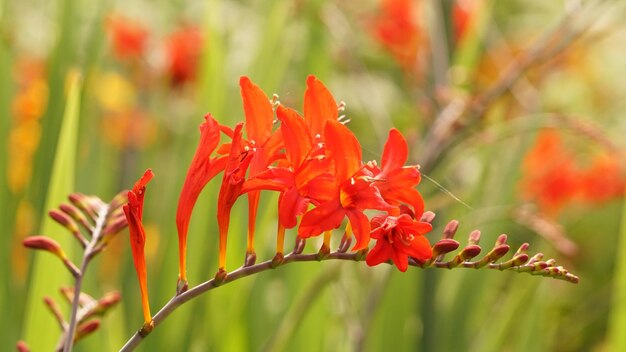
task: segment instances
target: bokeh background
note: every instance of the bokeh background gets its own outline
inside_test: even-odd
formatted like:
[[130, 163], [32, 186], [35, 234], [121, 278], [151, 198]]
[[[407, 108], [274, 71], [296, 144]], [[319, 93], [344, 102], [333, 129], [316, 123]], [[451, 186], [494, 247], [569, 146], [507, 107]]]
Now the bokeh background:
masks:
[[[470, 231], [480, 229], [487, 249], [500, 233], [507, 233], [513, 247], [528, 241], [533, 251], [555, 258], [582, 279], [579, 284], [509, 272], [412, 268], [402, 274], [392, 266], [367, 267], [364, 263], [332, 262], [294, 264], [238, 281], [210, 292], [180, 308], [141, 345], [140, 350], [233, 351], [255, 350], [338, 351], [626, 351], [626, 210], [624, 204], [626, 153], [626, 25], [626, 5], [619, 1], [466, 0], [448, 1], [389, 0], [348, 2], [331, 0], [267, 1], [144, 1], [0, 0], [0, 174], [0, 278], [0, 341], [6, 351], [23, 338], [36, 350], [50, 350], [61, 332], [42, 302], [44, 294], [55, 298], [65, 312], [69, 310], [57, 291], [71, 284], [70, 276], [53, 257], [24, 250], [20, 240], [29, 235], [44, 233], [58, 240], [77, 261], [80, 252], [68, 233], [45, 220], [47, 211], [65, 201], [68, 192], [77, 191], [107, 199], [130, 186], [149, 167], [157, 175], [148, 188], [144, 218], [148, 234], [147, 253], [150, 296], [153, 314], [174, 295], [177, 276], [177, 240], [174, 217], [178, 196], [199, 136], [198, 127], [207, 111], [226, 125], [243, 120], [238, 81], [243, 74], [288, 105], [301, 110], [306, 76], [315, 73], [345, 105], [350, 126], [362, 143], [365, 160], [378, 159], [389, 128], [396, 125], [410, 141], [410, 161], [421, 164], [425, 176], [420, 187], [428, 209], [438, 213], [429, 239], [436, 242], [448, 220], [460, 220], [459, 240], [464, 244]], [[128, 232], [124, 230], [90, 268], [84, 291], [96, 297], [119, 290], [123, 301], [102, 320], [101, 328], [76, 346], [77, 351], [117, 351], [142, 324], [140, 296], [128, 243]], [[218, 181], [212, 181], [199, 199], [190, 226], [188, 267], [191, 285], [210, 279], [217, 268], [217, 230], [215, 218]], [[263, 194], [257, 234], [257, 255], [262, 261], [273, 257], [276, 227], [275, 194]], [[242, 262], [245, 253], [246, 203], [240, 200], [233, 211], [228, 254], [232, 271]], [[68, 99], [69, 82], [80, 82], [78, 99]], [[293, 243], [294, 233], [288, 231], [287, 248]], [[306, 250], [315, 251], [317, 244], [311, 241]]]

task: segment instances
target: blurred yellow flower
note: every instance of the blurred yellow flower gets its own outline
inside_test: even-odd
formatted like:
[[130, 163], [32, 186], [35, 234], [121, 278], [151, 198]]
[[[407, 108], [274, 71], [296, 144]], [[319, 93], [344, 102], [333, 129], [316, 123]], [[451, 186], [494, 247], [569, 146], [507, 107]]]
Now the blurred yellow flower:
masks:
[[94, 90], [94, 95], [99, 104], [106, 110], [113, 112], [121, 112], [126, 111], [132, 108], [136, 105], [137, 96], [136, 89], [132, 83], [121, 75], [115, 72], [106, 72], [98, 75], [95, 81], [96, 83], [93, 88]]

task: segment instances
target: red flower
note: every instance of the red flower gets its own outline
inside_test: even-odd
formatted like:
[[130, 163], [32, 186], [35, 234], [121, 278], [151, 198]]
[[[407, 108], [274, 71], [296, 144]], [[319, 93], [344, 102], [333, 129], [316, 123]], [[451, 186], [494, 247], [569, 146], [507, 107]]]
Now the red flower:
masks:
[[596, 203], [602, 203], [617, 198], [623, 197], [626, 193], [626, 176], [623, 164], [620, 164], [620, 159], [619, 155], [598, 155], [595, 159], [590, 167], [581, 174], [581, 195], [584, 200]]
[[397, 62], [405, 68], [414, 68], [417, 57], [418, 49], [421, 39], [421, 29], [414, 17], [416, 10], [413, 0], [382, 0], [380, 6], [380, 12], [376, 19], [374, 25], [374, 34], [376, 38], [395, 58]]
[[106, 28], [113, 46], [113, 52], [118, 60], [140, 60], [144, 53], [149, 33], [145, 27], [140, 24], [120, 15], [114, 15], [107, 18]]
[[560, 135], [555, 130], [545, 130], [538, 135], [535, 145], [526, 155], [523, 162], [523, 173], [522, 188], [523, 196], [536, 202], [540, 208], [550, 215], [556, 215], [564, 205], [574, 199], [580, 188], [580, 182], [579, 171], [576, 166], [574, 156], [564, 148]]
[[313, 138], [303, 118], [295, 111], [280, 105], [277, 109], [277, 116], [281, 123], [280, 129], [283, 139], [288, 166], [270, 168], [248, 181], [245, 187], [249, 189], [260, 189], [280, 191], [279, 202], [279, 224], [285, 228], [291, 228], [297, 225], [297, 217], [303, 214], [307, 209], [307, 205], [311, 202], [317, 205], [321, 201], [331, 199], [336, 189], [334, 176], [330, 172], [330, 159], [324, 156], [324, 149], [313, 143]]
[[375, 170], [375, 179], [377, 180], [374, 184], [379, 190], [382, 196], [388, 204], [397, 206], [403, 204], [408, 204], [412, 206], [416, 218], [420, 218], [424, 210], [424, 202], [422, 196], [415, 188], [420, 182], [421, 177], [418, 165], [405, 166], [408, 156], [408, 146], [405, 139], [399, 131], [395, 128], [390, 130], [387, 142], [384, 147], [381, 163], [381, 169], [375, 166], [370, 166], [371, 169]]
[[191, 215], [194, 206], [201, 191], [210, 180], [225, 168], [226, 162], [226, 157], [211, 157], [211, 155], [219, 143], [220, 139], [220, 127], [216, 120], [208, 113], [205, 117], [205, 122], [200, 125], [200, 131], [201, 135], [199, 144], [188, 170], [187, 174], [179, 199], [176, 217], [179, 243], [179, 284], [186, 285], [186, 248], [188, 228]]
[[423, 235], [432, 230], [432, 226], [428, 223], [415, 220], [405, 213], [399, 216], [378, 215], [372, 218], [371, 226], [374, 228], [371, 233], [371, 237], [377, 240], [376, 244], [366, 257], [366, 263], [370, 266], [374, 266], [387, 261], [391, 259], [400, 271], [405, 272], [408, 267], [408, 258], [411, 257], [418, 261], [423, 262], [431, 258], [432, 254], [431, 247], [427, 239]]
[[392, 207], [384, 201], [378, 189], [372, 185], [371, 177], [362, 166], [361, 148], [359, 142], [346, 126], [334, 120], [327, 120], [324, 130], [324, 138], [327, 150], [334, 163], [336, 183], [325, 190], [334, 196], [331, 199], [320, 204], [315, 208], [304, 214], [298, 230], [298, 235], [303, 238], [319, 235], [323, 232], [339, 227], [344, 217], [348, 217], [357, 241], [353, 250], [359, 250], [367, 247], [369, 241], [370, 223], [367, 216], [362, 212], [366, 209], [388, 210]]
[[[271, 104], [264, 92], [247, 77], [243, 76], [240, 80], [241, 93], [246, 121], [245, 127], [249, 146], [256, 151], [251, 158], [249, 169], [249, 177], [253, 178], [263, 171], [265, 171], [272, 162], [280, 156], [278, 152], [282, 145], [281, 136], [279, 130], [272, 133], [274, 117], [274, 112]], [[249, 216], [248, 223], [248, 232], [247, 253], [254, 253], [254, 236], [258, 205], [260, 197], [260, 190], [255, 190], [248, 193]]]
[[166, 40], [166, 46], [167, 68], [170, 79], [172, 84], [177, 86], [193, 80], [196, 78], [203, 47], [203, 40], [201, 30], [194, 26], [188, 26], [182, 28], [171, 34]]
[[140, 179], [135, 184], [132, 190], [128, 192], [128, 204], [123, 205], [123, 210], [125, 214], [129, 227], [131, 249], [136, 270], [140, 286], [144, 318], [144, 322], [148, 325], [152, 321], [149, 304], [147, 286], [147, 274], [144, 251], [146, 237], [142, 221], [144, 197], [147, 183], [151, 180], [154, 175], [149, 168]]
[[232, 142], [226, 164], [222, 182], [218, 197], [217, 216], [219, 232], [219, 267], [220, 271], [225, 269], [226, 259], [226, 251], [227, 239], [231, 209], [237, 199], [242, 193], [246, 172], [251, 161], [254, 151], [247, 146], [243, 146], [242, 135], [243, 123], [238, 123], [233, 132]]

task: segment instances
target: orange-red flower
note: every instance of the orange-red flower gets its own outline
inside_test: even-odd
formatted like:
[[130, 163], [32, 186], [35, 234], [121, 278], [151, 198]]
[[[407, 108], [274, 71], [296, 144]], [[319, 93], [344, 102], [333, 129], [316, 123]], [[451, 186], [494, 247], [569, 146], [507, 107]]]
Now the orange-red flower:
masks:
[[432, 254], [431, 247], [427, 239], [423, 235], [432, 230], [432, 226], [428, 223], [415, 220], [405, 213], [398, 216], [379, 215], [372, 218], [371, 225], [373, 229], [371, 233], [371, 237], [377, 240], [376, 244], [366, 257], [366, 263], [370, 266], [374, 266], [387, 261], [391, 259], [400, 271], [405, 272], [408, 267], [408, 258], [410, 257], [420, 262], [423, 262], [431, 258]]
[[397, 129], [393, 128], [389, 133], [388, 139], [384, 147], [382, 156], [380, 169], [374, 165], [370, 165], [369, 168], [375, 170], [375, 179], [377, 180], [374, 184], [379, 190], [382, 196], [386, 202], [392, 205], [398, 206], [402, 204], [407, 204], [412, 206], [414, 215], [417, 218], [421, 217], [424, 209], [424, 202], [422, 196], [415, 188], [419, 183], [421, 178], [418, 165], [413, 165], [405, 166], [408, 156], [408, 146], [406, 141], [402, 135]]
[[128, 60], [140, 60], [144, 53], [149, 34], [148, 30], [142, 25], [130, 19], [118, 14], [108, 17], [106, 24], [106, 28], [113, 48], [113, 52], [116, 58], [121, 61]]
[[154, 175], [149, 168], [140, 179], [135, 184], [132, 190], [128, 192], [128, 203], [123, 206], [124, 211], [129, 227], [131, 249], [135, 267], [139, 281], [142, 300], [142, 304], [145, 324], [150, 325], [152, 320], [149, 305], [147, 285], [147, 274], [144, 251], [146, 239], [145, 231], [142, 222], [144, 198], [147, 184]]
[[191, 215], [194, 206], [201, 191], [211, 179], [224, 169], [226, 162], [226, 157], [210, 157], [218, 145], [220, 140], [220, 127], [216, 120], [208, 113], [205, 117], [205, 122], [200, 125], [200, 141], [188, 170], [186, 178], [179, 199], [176, 217], [179, 243], [179, 288], [185, 285], [187, 280], [186, 275], [186, 248], [188, 228]]
[[575, 200], [598, 203], [602, 203], [614, 198], [623, 196], [626, 191], [626, 179], [624, 165], [620, 163], [621, 157], [607, 154], [596, 154], [592, 156], [591, 165], [584, 167], [578, 160], [579, 158], [566, 148], [557, 130], [547, 129], [540, 132], [534, 145], [525, 156], [522, 167], [522, 177], [521, 186], [522, 196], [537, 203], [540, 209], [551, 216], [558, 215], [563, 206]]
[[201, 55], [203, 48], [203, 38], [200, 29], [194, 26], [188, 26], [180, 29], [171, 34], [166, 40], [167, 71], [171, 82], [175, 86], [183, 84], [187, 82], [192, 81], [196, 78]]
[[357, 241], [353, 249], [357, 250], [366, 248], [369, 241], [370, 223], [363, 211], [369, 209], [387, 210], [393, 208], [384, 201], [378, 189], [372, 185], [372, 176], [362, 165], [362, 156], [359, 142], [346, 126], [335, 120], [327, 120], [324, 129], [324, 139], [327, 152], [334, 162], [334, 170], [336, 182], [325, 191], [333, 195], [331, 199], [321, 203], [316, 207], [303, 215], [297, 234], [304, 239], [338, 227], [347, 215]]
[[[247, 77], [243, 76], [240, 80], [241, 93], [246, 121], [245, 126], [249, 147], [255, 149], [255, 151], [250, 162], [249, 171], [249, 178], [252, 178], [265, 171], [272, 162], [280, 156], [278, 152], [282, 145], [282, 139], [279, 130], [273, 132], [274, 111], [272, 105], [264, 92]], [[260, 190], [256, 190], [248, 192], [248, 207], [249, 211], [247, 252], [251, 254], [254, 253], [254, 237], [257, 212], [260, 196]]]
[[376, 38], [394, 57], [399, 64], [406, 69], [414, 68], [416, 61], [421, 38], [421, 29], [415, 18], [416, 5], [414, 0], [382, 0], [380, 5], [379, 14], [375, 20], [374, 25], [374, 34]]
[[237, 198], [241, 196], [247, 170], [252, 158], [254, 151], [249, 147], [243, 145], [242, 135], [243, 123], [238, 123], [233, 132], [232, 141], [230, 148], [218, 197], [217, 215], [219, 234], [219, 269], [224, 271], [226, 262], [226, 253], [227, 239], [231, 210]]
[[594, 160], [591, 166], [582, 173], [581, 178], [581, 197], [588, 202], [600, 203], [606, 202], [612, 199], [623, 197], [626, 193], [626, 170], [624, 170], [624, 164], [619, 164], [625, 160], [618, 155], [599, 155]]

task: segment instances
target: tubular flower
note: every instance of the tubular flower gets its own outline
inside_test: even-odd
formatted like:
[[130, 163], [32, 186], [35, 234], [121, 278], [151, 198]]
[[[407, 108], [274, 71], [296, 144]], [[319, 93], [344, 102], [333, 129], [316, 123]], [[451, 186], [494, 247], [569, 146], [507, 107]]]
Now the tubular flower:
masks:
[[131, 247], [134, 263], [140, 286], [145, 327], [150, 327], [152, 321], [149, 304], [147, 286], [147, 274], [144, 251], [146, 236], [142, 221], [144, 199], [147, 183], [151, 180], [154, 175], [149, 168], [140, 179], [135, 184], [132, 190], [128, 192], [128, 204], [122, 206], [129, 226], [130, 240]]
[[320, 201], [331, 199], [335, 181], [334, 177], [330, 172], [330, 159], [323, 155], [324, 149], [317, 144], [313, 144], [313, 138], [304, 120], [298, 113], [291, 109], [283, 106], [277, 106], [277, 116], [281, 123], [281, 132], [285, 149], [285, 153], [289, 166], [283, 166], [270, 168], [247, 181], [246, 189], [263, 189], [280, 191], [279, 201], [279, 224], [285, 228], [293, 228], [297, 223], [297, 217], [305, 212], [309, 203], [317, 205]]
[[238, 123], [234, 129], [232, 142], [224, 171], [222, 182], [218, 197], [217, 216], [219, 232], [219, 268], [221, 272], [225, 268], [226, 260], [226, 251], [227, 239], [231, 209], [237, 199], [242, 193], [246, 172], [251, 161], [254, 151], [247, 146], [242, 146], [242, 135], [243, 123]]
[[366, 263], [370, 266], [374, 266], [387, 261], [391, 260], [401, 272], [405, 272], [408, 267], [408, 258], [411, 257], [420, 262], [424, 262], [431, 258], [432, 254], [431, 247], [427, 239], [423, 235], [432, 230], [432, 226], [428, 223], [415, 220], [405, 213], [398, 216], [380, 215], [372, 218], [371, 225], [373, 229], [370, 236], [378, 241], [366, 257]]
[[367, 209], [390, 210], [392, 207], [384, 201], [378, 189], [372, 185], [371, 176], [361, 165], [361, 150], [359, 142], [346, 126], [334, 120], [327, 120], [324, 130], [324, 136], [327, 151], [334, 162], [334, 166], [336, 182], [325, 190], [334, 196], [330, 199], [321, 203], [315, 208], [304, 214], [298, 230], [298, 235], [303, 238], [319, 235], [323, 232], [339, 227], [343, 218], [347, 216], [357, 241], [353, 250], [359, 250], [367, 247], [369, 241], [370, 223], [363, 211]]
[[[274, 112], [270, 101], [264, 92], [247, 77], [243, 76], [240, 80], [241, 93], [246, 121], [245, 127], [249, 146], [256, 150], [251, 159], [249, 169], [249, 177], [252, 178], [268, 168], [268, 167], [278, 156], [278, 152], [282, 145], [281, 135], [279, 131], [272, 133], [274, 117]], [[254, 253], [254, 240], [255, 226], [260, 195], [260, 190], [256, 190], [248, 192], [248, 207], [249, 211], [248, 232], [247, 253]]]
[[211, 157], [220, 140], [220, 127], [216, 120], [208, 113], [205, 117], [205, 122], [200, 125], [200, 140], [196, 151], [189, 168], [187, 174], [179, 199], [176, 217], [176, 223], [178, 232], [179, 246], [179, 289], [185, 285], [187, 280], [186, 275], [186, 248], [188, 228], [191, 215], [194, 207], [199, 195], [202, 190], [210, 180], [223, 170], [226, 164], [226, 157]]
[[416, 218], [420, 217], [424, 210], [424, 202], [422, 196], [415, 188], [421, 180], [421, 176], [417, 165], [404, 166], [408, 158], [408, 146], [405, 139], [397, 129], [393, 128], [389, 133], [388, 139], [384, 147], [382, 156], [380, 169], [371, 163], [367, 166], [376, 173], [375, 179], [377, 180], [374, 184], [379, 190], [385, 201], [392, 205], [396, 205], [406, 204], [411, 205]]

